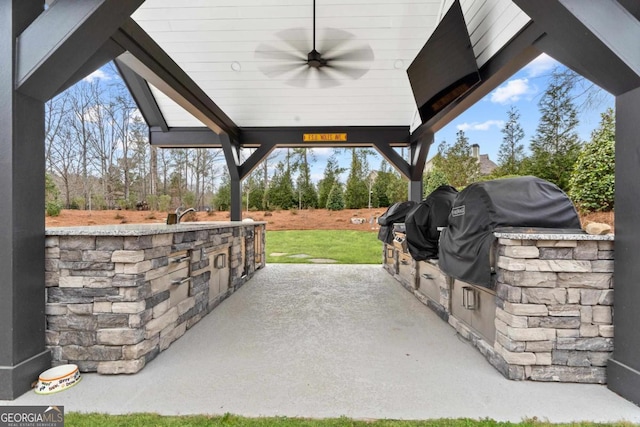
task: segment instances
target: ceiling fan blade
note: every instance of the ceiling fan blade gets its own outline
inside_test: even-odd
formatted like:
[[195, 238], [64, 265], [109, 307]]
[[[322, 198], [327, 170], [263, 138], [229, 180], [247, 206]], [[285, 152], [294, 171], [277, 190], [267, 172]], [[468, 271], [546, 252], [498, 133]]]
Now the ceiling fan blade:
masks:
[[341, 82], [336, 78], [332, 76], [330, 72], [329, 73], [330, 68], [324, 67], [317, 70], [319, 71], [318, 75], [318, 79], [317, 81], [320, 88], [326, 88], [335, 87], [341, 85]]
[[374, 54], [371, 48], [367, 45], [359, 48], [352, 49], [338, 53], [334, 55], [322, 55], [328, 61], [365, 61], [369, 62], [374, 60]]
[[350, 41], [356, 37], [353, 34], [346, 31], [333, 28], [327, 28], [323, 30], [322, 38], [321, 36], [319, 39], [321, 41], [317, 49], [320, 52], [325, 56], [331, 52], [338, 49], [342, 46]]
[[261, 44], [256, 48], [255, 53], [256, 58], [260, 59], [275, 60], [302, 61], [306, 61], [306, 57], [302, 54], [297, 52], [292, 52], [279, 49], [266, 44]]
[[286, 73], [297, 70], [300, 67], [309, 67], [303, 62], [295, 62], [297, 63], [277, 64], [272, 64], [258, 65], [259, 70], [268, 77], [272, 78], [277, 77]]
[[277, 32], [276, 36], [288, 45], [305, 56], [311, 49], [311, 45], [308, 38], [309, 34], [309, 29], [301, 28], [291, 28], [293, 29], [288, 29]]
[[308, 83], [310, 71], [310, 67], [305, 64], [305, 66], [300, 68], [300, 70], [296, 72], [293, 76], [286, 80], [286, 84], [297, 87], [307, 87]]
[[365, 75], [369, 70], [369, 68], [365, 68], [349, 66], [345, 65], [337, 65], [330, 63], [324, 67], [336, 72], [337, 73], [345, 75], [350, 78], [355, 80]]

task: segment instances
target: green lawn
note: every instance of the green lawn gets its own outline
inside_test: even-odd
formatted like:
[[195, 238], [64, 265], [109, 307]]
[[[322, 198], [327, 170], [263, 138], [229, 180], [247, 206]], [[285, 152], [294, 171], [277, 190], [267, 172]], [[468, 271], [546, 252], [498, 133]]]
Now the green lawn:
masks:
[[[338, 264], [378, 264], [382, 262], [382, 242], [377, 239], [377, 233], [357, 231], [331, 230], [316, 230], [296, 231], [266, 231], [266, 247], [267, 263], [310, 263], [309, 259], [292, 257], [291, 255], [307, 254], [312, 258], [334, 259]], [[287, 255], [277, 256], [272, 256], [276, 253], [282, 253]]]
[[231, 415], [226, 415], [219, 417], [197, 416], [163, 416], [152, 414], [136, 414], [117, 416], [113, 416], [101, 414], [88, 414], [70, 413], [65, 416], [65, 426], [118, 427], [150, 427], [154, 426], [189, 427], [219, 426], [232, 427], [332, 427], [433, 427], [439, 426], [452, 427], [479, 427], [508, 426], [536, 427], [549, 426], [583, 426], [587, 427], [604, 426], [611, 426], [630, 427], [631, 423], [600, 424], [590, 423], [553, 424], [532, 420], [526, 420], [520, 423], [497, 422], [489, 419], [480, 420], [462, 419], [440, 419], [421, 421], [410, 421], [388, 420], [367, 421], [355, 420], [343, 417], [334, 419], [309, 419], [278, 417], [274, 418], [248, 418]]

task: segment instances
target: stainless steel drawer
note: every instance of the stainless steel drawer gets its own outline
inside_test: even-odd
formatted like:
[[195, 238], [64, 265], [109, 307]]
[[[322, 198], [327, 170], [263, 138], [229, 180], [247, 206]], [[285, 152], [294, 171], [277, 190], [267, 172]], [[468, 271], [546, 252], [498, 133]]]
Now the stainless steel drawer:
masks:
[[447, 288], [447, 277], [440, 271], [438, 267], [426, 261], [421, 261], [417, 263], [419, 281], [418, 292], [431, 299], [437, 303], [442, 305], [441, 294], [441, 288]]
[[495, 338], [495, 314], [496, 310], [495, 293], [488, 289], [463, 282], [459, 280], [455, 280], [453, 284], [451, 307], [452, 315], [469, 326], [486, 340], [489, 344], [493, 345]]

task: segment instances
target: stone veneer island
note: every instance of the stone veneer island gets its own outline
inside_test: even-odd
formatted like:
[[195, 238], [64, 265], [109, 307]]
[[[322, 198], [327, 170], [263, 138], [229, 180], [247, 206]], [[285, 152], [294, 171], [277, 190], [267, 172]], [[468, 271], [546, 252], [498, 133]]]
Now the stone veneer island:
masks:
[[606, 365], [614, 349], [613, 307], [614, 235], [605, 235], [503, 232], [495, 234], [497, 238], [495, 249], [495, 289], [487, 289], [454, 280], [438, 269], [437, 262], [415, 261], [398, 245], [384, 245], [384, 268], [421, 301], [433, 310], [484, 355], [487, 360], [507, 378], [518, 380], [595, 383], [606, 383]]
[[265, 222], [184, 222], [178, 225], [148, 224], [50, 228], [46, 230], [46, 345], [51, 351], [54, 365], [76, 363], [82, 372], [97, 372], [103, 374], [136, 373], [248, 280], [256, 270], [265, 266]]

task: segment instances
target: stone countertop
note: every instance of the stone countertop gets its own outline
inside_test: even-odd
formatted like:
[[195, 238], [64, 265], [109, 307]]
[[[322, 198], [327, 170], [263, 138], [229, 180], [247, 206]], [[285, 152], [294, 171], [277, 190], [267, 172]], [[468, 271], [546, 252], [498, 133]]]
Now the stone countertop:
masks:
[[518, 229], [508, 230], [504, 229], [493, 233], [497, 238], [516, 240], [568, 240], [591, 241], [614, 241], [614, 234], [598, 235], [592, 235], [580, 230], [565, 230], [543, 229], [529, 229], [531, 230]]
[[134, 236], [149, 235], [195, 231], [205, 229], [209, 229], [261, 225], [266, 224], [266, 222], [257, 221], [253, 222], [235, 221], [212, 221], [208, 222], [186, 222], [174, 225], [167, 225], [162, 223], [152, 224], [133, 224], [101, 225], [91, 226], [59, 227], [50, 227], [45, 230], [45, 236]]

